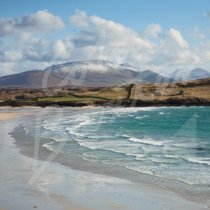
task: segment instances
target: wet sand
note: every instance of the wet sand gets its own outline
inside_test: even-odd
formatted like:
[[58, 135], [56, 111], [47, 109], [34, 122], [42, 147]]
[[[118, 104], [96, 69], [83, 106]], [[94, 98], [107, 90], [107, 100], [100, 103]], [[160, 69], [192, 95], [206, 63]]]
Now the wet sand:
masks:
[[[60, 194], [56, 191], [48, 192], [43, 189], [47, 183], [45, 182], [52, 174], [48, 168], [34, 183], [30, 183], [30, 179], [34, 173], [33, 160], [26, 157], [20, 154], [18, 148], [14, 147], [14, 140], [9, 134], [19, 122], [21, 122], [21, 117], [31, 114], [32, 113], [21, 113], [13, 111], [12, 113], [7, 112], [3, 113], [0, 113], [1, 117], [0, 137], [0, 166], [1, 170], [0, 181], [0, 210], [18, 210], [39, 209], [43, 210], [47, 209], [58, 210], [95, 210], [91, 208], [87, 208], [83, 205], [79, 203], [73, 201], [69, 198], [68, 194], [64, 195]], [[58, 178], [57, 172], [54, 172], [55, 180], [51, 180], [53, 185], [56, 180], [56, 176]], [[17, 119], [18, 116], [20, 119]]]

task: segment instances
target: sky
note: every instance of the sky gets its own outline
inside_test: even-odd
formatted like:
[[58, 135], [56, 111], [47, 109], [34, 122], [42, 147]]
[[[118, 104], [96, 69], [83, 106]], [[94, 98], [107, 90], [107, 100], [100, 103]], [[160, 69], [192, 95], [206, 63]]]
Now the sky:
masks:
[[108, 60], [117, 64], [128, 63], [138, 68], [140, 71], [148, 69], [164, 74], [169, 74], [178, 69], [185, 73], [194, 68], [200, 67], [210, 71], [210, 0], [178, 0], [174, 1], [162, 0], [108, 0], [104, 1], [92, 0], [72, 0], [68, 1], [60, 0], [0, 0], [0, 76], [11, 74], [34, 69], [43, 69], [50, 65], [78, 60]]

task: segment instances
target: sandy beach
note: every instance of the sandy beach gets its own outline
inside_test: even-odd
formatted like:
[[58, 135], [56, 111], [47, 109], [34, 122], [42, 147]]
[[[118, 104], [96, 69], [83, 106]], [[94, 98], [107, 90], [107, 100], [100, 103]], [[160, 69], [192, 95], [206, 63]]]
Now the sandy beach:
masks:
[[[36, 111], [34, 110], [39, 109], [40, 111], [40, 108], [34, 107], [22, 107], [22, 112], [18, 112], [19, 108], [5, 107], [0, 107], [0, 121], [4, 121], [14, 119], [18, 117], [24, 116], [36, 113]], [[25, 112], [23, 111], [26, 110]]]
[[8, 120], [16, 118], [18, 115], [15, 113], [1, 113], [0, 116], [0, 121]]
[[[34, 186], [28, 183], [32, 172], [33, 171], [32, 166], [33, 162], [29, 159], [19, 155], [17, 150], [13, 148], [13, 140], [8, 133], [12, 130], [14, 125], [17, 121], [13, 123], [11, 120], [14, 119], [14, 122], [18, 117], [25, 116], [32, 113], [20, 113], [17, 111], [11, 110], [14, 112], [8, 112], [0, 113], [1, 133], [3, 138], [1, 138], [0, 145], [1, 154], [0, 157], [0, 165], [2, 168], [0, 179], [1, 186], [0, 189], [1, 193], [0, 200], [0, 210], [19, 209], [55, 209], [70, 210], [68, 209], [77, 210], [91, 210], [91, 208], [87, 208], [82, 205], [75, 203], [68, 198], [63, 195], [56, 193], [50, 193], [44, 192], [40, 190], [38, 185]], [[40, 180], [39, 184], [42, 185]], [[27, 201], [24, 199], [28, 198]], [[26, 179], [27, 175], [29, 177]], [[7, 110], [11, 108], [7, 108]]]
[[[20, 125], [33, 117], [25, 114], [27, 113], [22, 109], [18, 109], [10, 113], [7, 109], [4, 113], [1, 109], [0, 118], [1, 122], [0, 135], [2, 136], [0, 142], [0, 165], [1, 169], [0, 184], [0, 210], [50, 209], [54, 210], [112, 210], [116, 209], [137, 210], [161, 210], [165, 209], [184, 210], [193, 210], [208, 209], [208, 197], [203, 196], [202, 199], [194, 199], [203, 192], [194, 192], [195, 196], [182, 196], [187, 192], [180, 192], [182, 188], [176, 188], [172, 185], [178, 185], [176, 182], [172, 183], [165, 180], [162, 186], [160, 180], [147, 176], [138, 176], [138, 174], [121, 168], [115, 168], [105, 165], [93, 164], [73, 156], [69, 159], [60, 154], [54, 154], [39, 145], [37, 150], [36, 145], [29, 136], [23, 134]], [[27, 112], [33, 113], [38, 112], [28, 109]], [[174, 191], [170, 190], [170, 186], [178, 189]], [[42, 144], [46, 143], [49, 140], [45, 140]]]

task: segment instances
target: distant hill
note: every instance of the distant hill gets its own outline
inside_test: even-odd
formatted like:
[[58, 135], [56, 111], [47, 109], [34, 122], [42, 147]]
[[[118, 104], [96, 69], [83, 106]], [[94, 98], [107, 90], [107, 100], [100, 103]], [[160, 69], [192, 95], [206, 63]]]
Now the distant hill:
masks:
[[189, 80], [195, 80], [199, 79], [210, 78], [210, 72], [208, 72], [208, 71], [201, 68], [197, 68], [193, 70], [192, 70], [189, 75]]
[[102, 60], [93, 60], [91, 61], [79, 61], [71, 62], [63, 64], [55, 65], [49, 67], [43, 70], [39, 70], [29, 71], [17, 74], [0, 77], [0, 87], [6, 88], [11, 87], [23, 88], [36, 89], [49, 87], [64, 86], [96, 87], [104, 87], [119, 86], [134, 83], [153, 83], [172, 82], [175, 80], [162, 76], [159, 74], [149, 70], [145, 71], [139, 71], [134, 67], [128, 64], [115, 65], [111, 62]]
[[[5, 87], [11, 88], [15, 88], [15, 87], [19, 88], [23, 88], [36, 89], [42, 87], [42, 82], [44, 75], [44, 71], [40, 70], [35, 70], [31, 71], [23, 72], [22, 73], [11, 75], [0, 77], [0, 87], [2, 87], [7, 88]], [[60, 81], [61, 80], [53, 76], [50, 76], [49, 79], [50, 83], [49, 86], [56, 84], [58, 84]]]
[[177, 70], [173, 72], [170, 76], [170, 77], [175, 79], [177, 81], [185, 81], [201, 79], [210, 78], [210, 72], [204, 69], [200, 68], [195, 68], [197, 69], [194, 69], [189, 72], [184, 72], [181, 70]]

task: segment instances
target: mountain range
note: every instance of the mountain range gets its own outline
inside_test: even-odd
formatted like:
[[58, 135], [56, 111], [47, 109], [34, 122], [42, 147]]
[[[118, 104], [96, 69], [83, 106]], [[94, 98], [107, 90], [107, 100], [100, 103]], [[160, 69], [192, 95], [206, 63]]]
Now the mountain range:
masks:
[[197, 69], [194, 69], [189, 72], [184, 72], [184, 71], [179, 69], [173, 72], [170, 76], [170, 77], [175, 79], [175, 80], [179, 82], [193, 80], [208, 78], [210, 78], [210, 72], [204, 69], [200, 68], [195, 68]]
[[[180, 73], [177, 69], [170, 77], [166, 77], [159, 74], [150, 70], [141, 71], [135, 67], [129, 64], [125, 64], [117, 65], [111, 62], [103, 60], [92, 60], [88, 61], [78, 61], [55, 65], [49, 67], [43, 70], [34, 70], [6, 76], [0, 77], [0, 88], [21, 88], [36, 89], [54, 87], [60, 86], [89, 87], [104, 87], [119, 86], [134, 83], [136, 84], [141, 83], [171, 83], [177, 81], [181, 81], [179, 77]], [[208, 77], [210, 77], [210, 73], [202, 69], [194, 69], [189, 76], [190, 79], [198, 79]], [[186, 77], [185, 80], [189, 80]]]

